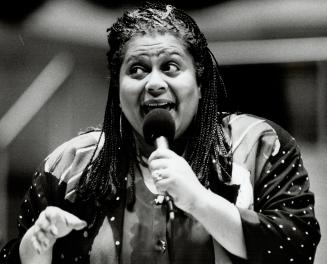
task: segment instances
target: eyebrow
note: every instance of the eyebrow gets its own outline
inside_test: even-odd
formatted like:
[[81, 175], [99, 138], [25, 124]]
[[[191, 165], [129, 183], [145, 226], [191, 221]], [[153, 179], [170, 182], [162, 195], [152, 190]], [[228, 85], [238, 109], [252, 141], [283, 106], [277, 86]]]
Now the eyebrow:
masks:
[[182, 53], [178, 51], [170, 49], [171, 50], [167, 49], [169, 50], [165, 49], [167, 50], [161, 50], [157, 52], [153, 53], [150, 54], [142, 51], [138, 54], [136, 55], [132, 55], [127, 58], [126, 63], [129, 63], [130, 61], [137, 60], [141, 57], [150, 57], [154, 55], [155, 56], [159, 56], [163, 54], [169, 56], [176, 55], [180, 57], [183, 57]]

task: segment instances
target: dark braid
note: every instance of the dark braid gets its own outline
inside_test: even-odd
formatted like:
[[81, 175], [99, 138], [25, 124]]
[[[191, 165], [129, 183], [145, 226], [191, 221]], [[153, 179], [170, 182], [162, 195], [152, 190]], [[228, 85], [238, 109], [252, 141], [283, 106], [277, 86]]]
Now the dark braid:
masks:
[[[110, 74], [110, 85], [102, 132], [105, 138], [104, 144], [97, 157], [93, 156], [82, 175], [79, 185], [78, 192], [80, 199], [94, 198], [100, 202], [109, 199], [119, 191], [126, 188], [125, 178], [129, 171], [132, 179], [128, 194], [129, 204], [133, 204], [135, 194], [134, 177], [135, 147], [132, 128], [122, 113], [119, 104], [119, 73], [124, 55], [126, 44], [133, 37], [152, 33], [171, 34], [182, 40], [186, 48], [192, 56], [194, 60], [197, 81], [201, 86], [201, 98], [195, 123], [195, 128], [186, 149], [185, 157], [203, 185], [208, 187], [209, 183], [208, 176], [210, 172], [212, 156], [217, 160], [221, 156], [229, 158], [229, 147], [226, 143], [222, 129], [222, 120], [227, 98], [224, 84], [218, 70], [218, 65], [214, 57], [208, 48], [206, 39], [194, 20], [183, 11], [168, 5], [147, 3], [142, 7], [131, 12], [127, 12], [108, 29], [108, 41], [110, 49], [107, 54]], [[231, 171], [230, 162], [219, 163], [224, 167], [220, 170], [228, 175]]]

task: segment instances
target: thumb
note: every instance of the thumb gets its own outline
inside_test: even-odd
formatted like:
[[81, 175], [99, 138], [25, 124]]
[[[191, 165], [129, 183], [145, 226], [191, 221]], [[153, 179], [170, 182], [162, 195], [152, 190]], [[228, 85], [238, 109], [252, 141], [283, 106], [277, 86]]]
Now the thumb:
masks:
[[65, 221], [67, 226], [75, 230], [80, 230], [87, 226], [87, 222], [83, 220], [82, 220], [74, 215], [67, 212], [66, 211], [65, 217]]

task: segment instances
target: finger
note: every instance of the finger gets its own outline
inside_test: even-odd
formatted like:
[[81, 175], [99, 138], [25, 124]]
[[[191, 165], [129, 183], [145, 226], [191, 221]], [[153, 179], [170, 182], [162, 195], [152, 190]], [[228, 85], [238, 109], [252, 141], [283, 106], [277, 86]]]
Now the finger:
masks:
[[87, 222], [83, 220], [82, 220], [74, 215], [67, 212], [65, 212], [65, 221], [67, 226], [71, 228], [76, 230], [80, 230], [86, 227], [87, 226]]
[[39, 229], [45, 232], [48, 232], [50, 226], [50, 222], [45, 218], [44, 217], [40, 217], [37, 221], [36, 224]]
[[173, 155], [177, 155], [174, 152], [169, 149], [161, 148], [158, 149], [151, 153], [151, 154], [148, 160], [150, 162], [157, 159], [169, 158], [173, 156]]
[[49, 229], [50, 234], [54, 237], [57, 237], [58, 235], [58, 230], [56, 226], [55, 225], [51, 225]]
[[165, 158], [163, 159], [155, 159], [151, 161], [147, 164], [149, 164], [149, 169], [152, 171], [166, 168], [168, 166], [169, 162], [169, 160]]
[[157, 189], [160, 194], [167, 194], [167, 193], [169, 194], [168, 190], [169, 188], [170, 180], [166, 178], [165, 180], [164, 178], [160, 180], [155, 182], [155, 185]]
[[41, 252], [41, 247], [35, 236], [32, 236], [31, 238], [31, 242], [33, 247], [39, 255]]
[[43, 251], [45, 250], [48, 249], [50, 242], [49, 237], [48, 239], [47, 234], [40, 230], [39, 232], [35, 233], [34, 238], [35, 236], [36, 241], [37, 241], [39, 246], [42, 252]]

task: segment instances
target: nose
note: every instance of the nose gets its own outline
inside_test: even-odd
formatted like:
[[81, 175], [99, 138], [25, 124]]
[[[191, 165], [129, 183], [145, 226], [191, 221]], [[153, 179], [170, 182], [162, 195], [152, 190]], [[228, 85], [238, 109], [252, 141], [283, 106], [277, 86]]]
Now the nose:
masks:
[[148, 78], [145, 88], [147, 92], [154, 96], [158, 96], [166, 92], [168, 88], [168, 84], [167, 83], [163, 78], [159, 71], [154, 69], [151, 72], [148, 76]]

